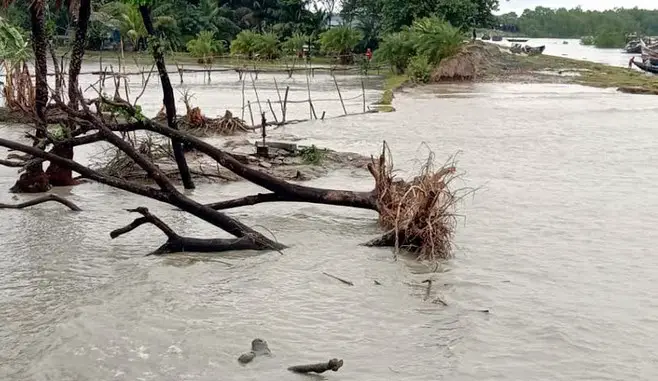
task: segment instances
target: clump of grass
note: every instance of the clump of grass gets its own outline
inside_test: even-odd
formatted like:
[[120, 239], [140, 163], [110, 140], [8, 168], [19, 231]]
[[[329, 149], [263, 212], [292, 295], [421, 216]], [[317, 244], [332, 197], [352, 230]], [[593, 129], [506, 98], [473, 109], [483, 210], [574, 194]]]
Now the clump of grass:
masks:
[[314, 144], [309, 147], [300, 148], [299, 153], [302, 159], [305, 164], [314, 165], [319, 165], [325, 158], [327, 153], [327, 149], [321, 149], [315, 146]]
[[386, 76], [384, 86], [384, 91], [378, 103], [376, 104], [383, 105], [391, 105], [393, 100], [394, 95], [394, 91], [400, 88], [406, 84], [410, 80], [408, 76], [404, 74], [395, 74], [392, 72]]

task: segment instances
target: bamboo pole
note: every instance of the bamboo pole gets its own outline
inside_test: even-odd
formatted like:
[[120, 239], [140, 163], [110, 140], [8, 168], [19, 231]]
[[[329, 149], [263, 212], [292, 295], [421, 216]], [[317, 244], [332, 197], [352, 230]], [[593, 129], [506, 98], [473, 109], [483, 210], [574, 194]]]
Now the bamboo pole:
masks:
[[344, 114], [347, 115], [347, 113], [345, 105], [343, 100], [342, 95], [340, 90], [336, 79], [335, 76], [332, 76], [335, 84], [342, 107], [344, 111]]
[[279, 101], [280, 106], [283, 113], [283, 105], [281, 95], [276, 78], [275, 76], [274, 78], [274, 82], [277, 93], [277, 94]]
[[287, 86], [285, 92], [283, 104], [282, 109], [282, 122], [285, 123], [286, 119], [287, 108], [287, 104], [289, 92], [289, 86]]
[[240, 79], [242, 82], [242, 88], [241, 92], [242, 100], [242, 114], [241, 119], [244, 120], [245, 106], [245, 81], [240, 75]]
[[258, 102], [259, 110], [260, 114], [263, 114], [262, 109], [255, 83], [255, 81], [253, 77], [250, 72], [250, 77], [252, 81], [252, 85], [255, 93], [257, 104]]
[[275, 122], [278, 123], [278, 119], [275, 112], [274, 111], [271, 103], [269, 99], [267, 99], [267, 102], [274, 118]]
[[366, 104], [365, 89], [364, 82], [365, 81], [361, 80], [362, 93], [363, 105], [363, 111], [365, 114], [366, 110]]
[[254, 121], [253, 114], [250, 101], [247, 101], [247, 105], [250, 113], [250, 117], [252, 125], [253, 126], [255, 125]]

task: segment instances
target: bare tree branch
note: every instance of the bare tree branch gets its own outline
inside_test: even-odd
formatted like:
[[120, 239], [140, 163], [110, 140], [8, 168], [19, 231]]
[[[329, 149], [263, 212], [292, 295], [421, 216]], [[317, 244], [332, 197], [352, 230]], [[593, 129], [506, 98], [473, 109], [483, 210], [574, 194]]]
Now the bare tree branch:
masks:
[[16, 204], [8, 204], [0, 203], [0, 209], [21, 209], [35, 205], [51, 201], [60, 203], [66, 206], [73, 211], [81, 211], [82, 209], [72, 202], [61, 197], [53, 194], [49, 194], [42, 197], [35, 198], [31, 200], [22, 203]]

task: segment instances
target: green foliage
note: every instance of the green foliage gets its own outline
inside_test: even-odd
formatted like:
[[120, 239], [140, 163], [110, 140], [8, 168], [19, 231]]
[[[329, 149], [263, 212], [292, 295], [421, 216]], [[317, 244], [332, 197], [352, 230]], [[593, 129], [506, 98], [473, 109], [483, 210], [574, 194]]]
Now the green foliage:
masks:
[[425, 55], [417, 55], [412, 58], [409, 62], [406, 72], [409, 77], [413, 81], [417, 83], [425, 83], [429, 82], [431, 74], [432, 66], [430, 63], [430, 59]]
[[625, 34], [618, 30], [601, 30], [595, 37], [594, 45], [598, 48], [621, 48], [626, 45], [626, 41]]
[[405, 71], [410, 59], [415, 53], [414, 43], [411, 38], [409, 31], [404, 31], [386, 35], [375, 52], [374, 59], [377, 62], [385, 62], [390, 64], [396, 74], [401, 74]]
[[9, 23], [4, 19], [0, 17], [0, 62], [5, 61], [11, 66], [15, 67], [28, 60], [31, 54], [31, 50], [28, 42], [17, 28]]
[[321, 149], [315, 146], [314, 144], [309, 147], [304, 147], [299, 150], [299, 153], [302, 159], [305, 164], [315, 165], [319, 165], [323, 160], [326, 156], [327, 152], [327, 149]]
[[261, 34], [248, 30], [244, 30], [238, 34], [231, 44], [231, 54], [239, 54], [246, 55], [250, 58], [252, 58], [257, 54], [263, 58], [275, 58], [278, 54], [278, 37], [272, 33], [267, 33]]
[[270, 33], [257, 34], [255, 49], [260, 58], [269, 59], [273, 59], [278, 57], [279, 53], [279, 43], [278, 36], [275, 34], [270, 32]]
[[299, 33], [295, 33], [286, 39], [284, 43], [281, 44], [282, 50], [287, 54], [293, 55], [303, 50], [304, 45], [308, 43], [310, 39], [310, 37], [304, 34]]
[[604, 33], [605, 46], [612, 39], [619, 42], [618, 37], [610, 36], [610, 31], [616, 31], [622, 34], [637, 32], [642, 35], [658, 35], [658, 10], [652, 10], [616, 8], [612, 10], [600, 11], [585, 11], [579, 7], [571, 9], [562, 8], [554, 9], [543, 7], [537, 7], [532, 10], [527, 9], [519, 16], [511, 12], [497, 17], [498, 23], [504, 24], [504, 28], [516, 31], [530, 37], [577, 38], [584, 36], [597, 36]]
[[437, 17], [431, 17], [415, 20], [410, 29], [414, 47], [419, 54], [426, 55], [430, 64], [436, 65], [444, 58], [449, 57], [458, 52], [464, 41], [464, 37], [460, 30], [454, 27], [447, 22]]
[[340, 56], [341, 63], [350, 63], [352, 60], [351, 54], [354, 47], [358, 44], [362, 37], [361, 32], [348, 26], [338, 26], [330, 29], [320, 35], [320, 43], [322, 51], [326, 53], [336, 54]]
[[400, 31], [403, 27], [411, 25], [415, 19], [435, 15], [444, 19], [459, 28], [467, 28], [473, 26], [489, 27], [493, 25], [495, 20], [491, 12], [498, 9], [498, 0], [445, 0], [441, 1], [431, 0], [343, 0], [341, 14], [345, 20], [368, 24], [375, 27], [377, 34], [385, 34]]
[[594, 45], [595, 43], [595, 37], [593, 36], [582, 36], [580, 40], [580, 44], [588, 46]]
[[201, 59], [204, 63], [208, 63], [209, 60], [212, 61], [212, 57], [217, 54], [220, 54], [224, 52], [224, 46], [223, 42], [214, 39], [214, 32], [210, 31], [200, 31], [195, 39], [189, 41], [186, 45], [187, 49], [193, 57]]

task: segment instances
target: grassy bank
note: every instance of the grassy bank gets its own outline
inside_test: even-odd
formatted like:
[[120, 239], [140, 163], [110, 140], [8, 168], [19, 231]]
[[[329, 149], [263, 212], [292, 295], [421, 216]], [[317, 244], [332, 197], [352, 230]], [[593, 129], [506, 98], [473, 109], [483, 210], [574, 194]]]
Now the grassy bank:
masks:
[[629, 88], [643, 89], [648, 93], [658, 92], [658, 76], [648, 74], [638, 70], [630, 69], [623, 67], [617, 67], [593, 62], [546, 55], [538, 55], [540, 56], [527, 57], [517, 56], [521, 63], [530, 71], [550, 70], [556, 72], [558, 75], [568, 73], [577, 73], [578, 75], [572, 77], [570, 82], [583, 85], [602, 88], [618, 88], [623, 91]]

